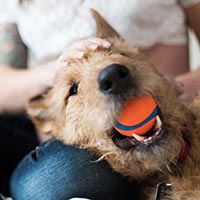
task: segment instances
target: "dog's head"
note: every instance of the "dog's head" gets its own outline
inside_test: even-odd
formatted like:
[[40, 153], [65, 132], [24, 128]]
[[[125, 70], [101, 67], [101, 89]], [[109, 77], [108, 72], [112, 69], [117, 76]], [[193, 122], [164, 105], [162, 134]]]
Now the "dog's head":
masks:
[[[67, 144], [71, 144], [93, 150], [108, 161], [115, 170], [125, 175], [135, 177], [142, 177], [157, 170], [163, 169], [178, 157], [183, 141], [181, 133], [181, 126], [185, 121], [185, 117], [182, 108], [171, 91], [168, 83], [160, 74], [153, 65], [146, 61], [136, 49], [128, 46], [116, 31], [112, 28], [93, 10], [93, 14], [97, 22], [99, 36], [106, 38], [114, 44], [109, 50], [101, 49], [97, 51], [89, 53], [87, 57], [81, 61], [75, 61], [63, 68], [58, 75], [54, 87], [44, 96], [31, 102], [28, 106], [28, 112], [36, 126], [43, 132], [49, 133]], [[114, 127], [115, 122], [125, 103], [129, 99], [143, 96], [150, 96], [154, 99], [158, 111], [155, 123], [151, 129], [138, 138], [132, 137], [127, 137], [120, 134]]]

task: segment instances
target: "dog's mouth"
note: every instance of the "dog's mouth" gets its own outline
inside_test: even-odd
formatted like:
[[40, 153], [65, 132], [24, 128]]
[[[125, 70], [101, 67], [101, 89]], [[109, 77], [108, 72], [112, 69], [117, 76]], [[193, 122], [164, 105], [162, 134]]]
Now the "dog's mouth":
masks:
[[119, 147], [123, 149], [128, 150], [135, 147], [140, 146], [149, 146], [157, 143], [160, 138], [162, 138], [164, 130], [163, 130], [161, 117], [158, 115], [157, 114], [155, 123], [154, 125], [149, 131], [142, 135], [137, 135], [139, 134], [132, 133], [132, 137], [125, 136], [120, 133], [114, 128], [113, 128], [112, 132], [113, 134], [112, 139], [115, 144]]
[[142, 135], [139, 135], [134, 133], [133, 132], [132, 137], [125, 136], [120, 133], [114, 128], [113, 129], [113, 136], [112, 138], [114, 143], [119, 147], [123, 149], [128, 150], [131, 148], [133, 148], [139, 145], [146, 146], [148, 146], [157, 143], [158, 140], [162, 137], [163, 133], [162, 122], [159, 116], [157, 114], [156, 119], [156, 121], [154, 125], [149, 131]]

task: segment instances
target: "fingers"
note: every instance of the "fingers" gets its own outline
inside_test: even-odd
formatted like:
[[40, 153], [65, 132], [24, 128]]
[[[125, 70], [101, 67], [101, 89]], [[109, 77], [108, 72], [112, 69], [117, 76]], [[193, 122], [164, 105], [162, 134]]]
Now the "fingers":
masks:
[[78, 41], [72, 44], [61, 56], [59, 60], [67, 62], [71, 62], [71, 61], [84, 58], [88, 53], [90, 51], [94, 51], [98, 49], [99, 48], [108, 48], [112, 45], [107, 40], [98, 38], [89, 38], [89, 39]]
[[90, 42], [105, 48], [109, 48], [111, 45], [112, 44], [108, 41], [104, 39], [98, 38], [89, 38], [88, 41], [90, 41]]
[[63, 53], [60, 57], [59, 60], [62, 61], [70, 62], [72, 60], [76, 59], [80, 59], [84, 57], [86, 53], [85, 51], [77, 49], [69, 49]]
[[57, 73], [60, 69], [61, 68], [76, 60], [79, 60], [83, 58], [87, 55], [89, 51], [94, 51], [98, 49], [99, 48], [109, 48], [111, 45], [107, 40], [98, 38], [88, 38], [90, 39], [82, 40], [78, 41], [72, 44], [59, 58], [56, 62], [51, 62], [46, 64], [45, 70], [46, 77], [45, 82], [48, 87], [51, 87], [53, 84]]
[[96, 50], [97, 47], [108, 48], [112, 45], [107, 41], [107, 40], [99, 38], [88, 38], [90, 39], [82, 40], [78, 41], [72, 44], [70, 48], [69, 46], [69, 49], [76, 49], [83, 50], [83, 51], [88, 49], [95, 50]]
[[172, 76], [168, 74], [163, 74], [164, 78], [168, 81], [170, 87], [174, 93], [177, 97], [183, 94], [184, 92], [183, 84], [179, 81], [178, 81]]

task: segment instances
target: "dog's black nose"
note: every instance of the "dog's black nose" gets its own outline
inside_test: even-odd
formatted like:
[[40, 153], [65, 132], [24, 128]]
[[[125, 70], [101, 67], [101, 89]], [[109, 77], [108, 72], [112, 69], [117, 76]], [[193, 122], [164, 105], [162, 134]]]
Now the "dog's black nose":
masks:
[[119, 64], [112, 64], [108, 66], [100, 72], [98, 79], [99, 86], [101, 91], [108, 94], [120, 94], [127, 91], [127, 90], [130, 86], [131, 82], [131, 78], [130, 71], [126, 67]]

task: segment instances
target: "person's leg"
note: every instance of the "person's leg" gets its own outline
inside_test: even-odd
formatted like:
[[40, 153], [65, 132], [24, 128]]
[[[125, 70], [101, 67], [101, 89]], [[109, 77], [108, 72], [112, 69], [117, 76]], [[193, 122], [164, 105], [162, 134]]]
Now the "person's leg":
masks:
[[0, 115], [0, 160], [1, 158], [0, 165], [0, 193], [2, 193], [5, 195], [9, 195], [9, 179], [12, 172], [20, 160], [39, 144], [36, 136], [36, 132], [33, 125], [29, 119], [24, 115], [11, 116], [5, 115]]
[[38, 147], [28, 155], [25, 158], [17, 167], [11, 179], [11, 191], [12, 197], [16, 200], [67, 200], [71, 198], [78, 197], [86, 198], [94, 200], [124, 200], [134, 200], [134, 194], [135, 184], [128, 182], [127, 178], [121, 176], [113, 171], [105, 161], [94, 162], [99, 158], [97, 156], [85, 150], [63, 144], [59, 141], [55, 140], [51, 140]]

